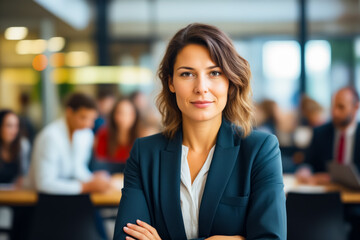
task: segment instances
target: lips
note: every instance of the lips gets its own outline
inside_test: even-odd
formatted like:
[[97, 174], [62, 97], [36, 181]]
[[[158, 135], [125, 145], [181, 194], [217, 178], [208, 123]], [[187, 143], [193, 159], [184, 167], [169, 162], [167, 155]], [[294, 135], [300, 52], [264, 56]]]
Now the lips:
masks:
[[191, 104], [193, 104], [195, 107], [200, 108], [205, 108], [209, 106], [214, 102], [212, 101], [203, 100], [201, 101], [192, 101]]

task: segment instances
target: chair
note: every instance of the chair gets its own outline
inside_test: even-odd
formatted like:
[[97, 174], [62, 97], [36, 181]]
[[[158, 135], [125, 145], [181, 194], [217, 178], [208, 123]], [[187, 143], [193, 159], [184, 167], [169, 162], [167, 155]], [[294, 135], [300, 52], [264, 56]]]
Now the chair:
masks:
[[34, 213], [29, 234], [29, 240], [77, 240], [83, 239], [90, 240], [98, 240], [102, 239], [96, 225], [95, 210], [90, 200], [89, 195], [55, 195], [39, 194], [38, 199], [38, 203], [34, 210]]
[[344, 218], [344, 212], [339, 193], [326, 193], [320, 194], [294, 193], [290, 192], [287, 197], [286, 204], [287, 208], [287, 212], [288, 240], [325, 240], [343, 240], [347, 239], [347, 230]]

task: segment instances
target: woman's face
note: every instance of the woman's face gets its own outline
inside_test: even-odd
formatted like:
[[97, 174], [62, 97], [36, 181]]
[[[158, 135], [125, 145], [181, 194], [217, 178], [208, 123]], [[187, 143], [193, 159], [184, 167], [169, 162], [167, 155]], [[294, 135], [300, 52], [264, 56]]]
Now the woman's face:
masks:
[[134, 125], [136, 118], [136, 113], [133, 105], [127, 100], [125, 101], [121, 101], [121, 102], [117, 104], [115, 112], [114, 117], [115, 122], [118, 127], [118, 129], [122, 129], [126, 130], [130, 129]]
[[9, 143], [13, 142], [16, 138], [19, 132], [19, 120], [17, 116], [15, 114], [11, 113], [9, 114], [7, 114], [4, 119], [3, 124], [1, 127], [1, 138], [5, 143]]
[[229, 85], [229, 81], [220, 68], [212, 60], [209, 52], [206, 47], [195, 44], [189, 44], [182, 49], [178, 54], [175, 61], [173, 78], [169, 80], [169, 85], [170, 91], [176, 94], [177, 105], [182, 113], [183, 120], [200, 121], [206, 121], [221, 118], [222, 112], [226, 105]]

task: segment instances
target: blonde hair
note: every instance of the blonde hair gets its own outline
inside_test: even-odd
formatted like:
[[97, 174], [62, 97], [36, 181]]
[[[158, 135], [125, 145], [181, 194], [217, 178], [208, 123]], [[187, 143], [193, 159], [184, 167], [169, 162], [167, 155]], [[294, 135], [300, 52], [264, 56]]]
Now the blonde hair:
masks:
[[163, 132], [166, 137], [172, 138], [181, 125], [182, 119], [182, 115], [180, 110], [177, 105], [175, 94], [170, 91], [169, 86], [169, 79], [171, 80], [173, 76], [173, 70], [176, 58], [179, 51], [189, 44], [198, 44], [206, 47], [209, 51], [212, 60], [221, 68], [225, 75], [229, 80], [229, 87], [227, 103], [223, 111], [223, 116], [232, 123], [242, 128], [242, 133], [243, 137], [249, 135], [252, 129], [253, 119], [253, 113], [252, 92], [250, 83], [251, 73], [249, 63], [237, 53], [229, 37], [219, 29], [213, 26], [204, 24], [194, 23], [178, 31], [170, 41], [165, 54], [159, 66], [158, 75], [162, 84], [162, 89], [157, 98], [157, 105], [162, 117], [162, 121], [164, 128]]

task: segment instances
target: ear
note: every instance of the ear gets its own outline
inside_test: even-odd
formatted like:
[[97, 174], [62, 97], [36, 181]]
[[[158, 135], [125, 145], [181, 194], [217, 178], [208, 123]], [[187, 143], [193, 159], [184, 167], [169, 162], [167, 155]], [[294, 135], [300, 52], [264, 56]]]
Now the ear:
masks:
[[175, 93], [175, 88], [173, 84], [172, 78], [169, 76], [168, 80], [168, 84], [169, 88], [172, 93]]
[[360, 102], [358, 102], [355, 104], [356, 112], [358, 110], [360, 106]]

